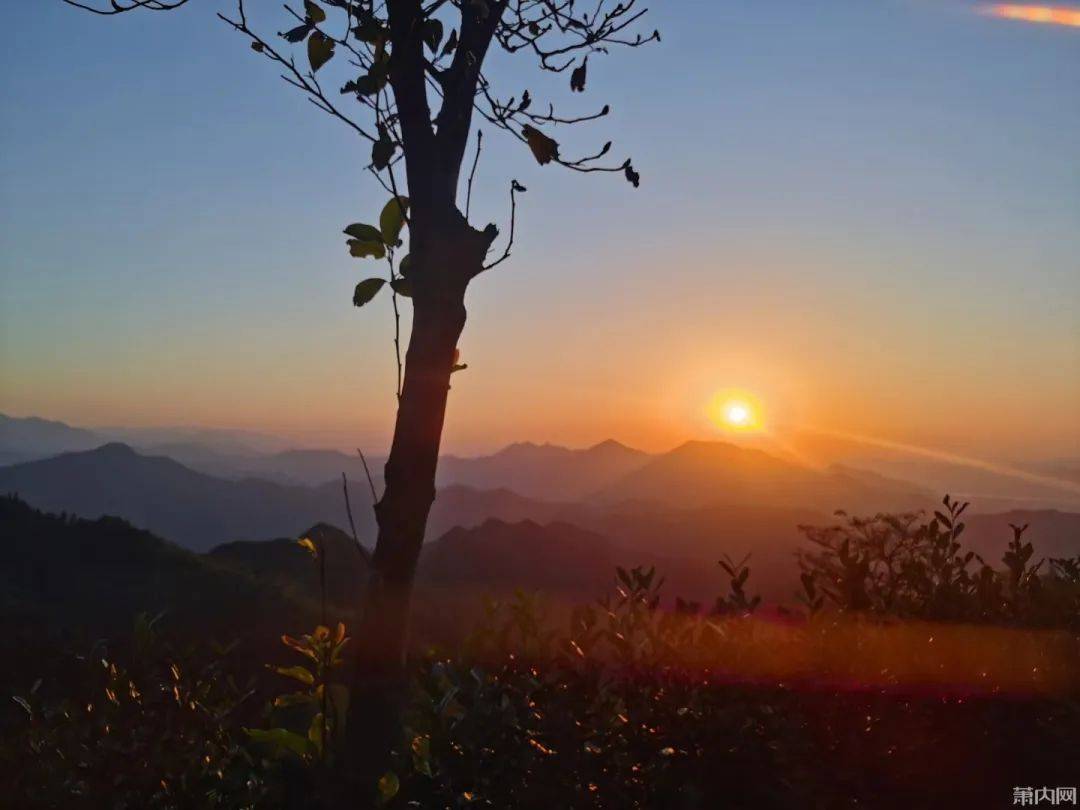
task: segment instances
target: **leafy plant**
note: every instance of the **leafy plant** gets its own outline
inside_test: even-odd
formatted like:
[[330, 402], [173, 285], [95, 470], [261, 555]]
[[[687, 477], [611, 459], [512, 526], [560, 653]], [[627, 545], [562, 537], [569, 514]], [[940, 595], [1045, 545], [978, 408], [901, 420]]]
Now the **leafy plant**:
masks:
[[153, 623], [140, 616], [137, 630], [141, 639], [136, 658], [128, 668], [116, 662], [101, 644], [84, 656], [67, 656], [64, 671], [67, 676], [63, 692], [56, 694], [57, 684], [39, 682], [12, 699], [22, 715], [15, 730], [9, 729], [0, 745], [0, 770], [11, 783], [5, 786], [5, 797], [19, 807], [100, 807], [107, 796], [111, 809], [172, 808], [190, 805], [195, 796], [200, 806], [228, 808], [270, 806], [275, 781], [247, 746], [238, 726], [250, 710], [255, 684], [238, 685], [230, 673], [227, 650], [220, 650], [208, 659], [191, 650], [179, 656], [151, 635]]

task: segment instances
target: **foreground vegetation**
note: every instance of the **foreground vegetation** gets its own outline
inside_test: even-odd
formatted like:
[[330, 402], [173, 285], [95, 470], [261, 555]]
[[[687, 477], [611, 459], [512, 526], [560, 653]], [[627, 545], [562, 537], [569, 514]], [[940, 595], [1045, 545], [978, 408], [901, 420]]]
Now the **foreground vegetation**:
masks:
[[[764, 610], [752, 592], [747, 561], [721, 560], [728, 591], [711, 605], [663, 600], [662, 576], [650, 569], [617, 570], [614, 590], [597, 603], [565, 610], [529, 593], [486, 606], [484, 619], [461, 647], [416, 657], [412, 698], [391, 769], [348, 804], [435, 807], [908, 807], [1005, 805], [1015, 785], [1074, 785], [1074, 745], [1080, 729], [1080, 558], [1041, 560], [1018, 526], [998, 569], [963, 548], [963, 505], [947, 500], [936, 514], [846, 518], [833, 527], [806, 527], [799, 608]], [[343, 651], [353, 642], [345, 625], [323, 617], [313, 633], [282, 636], [281, 656], [268, 667], [253, 667], [232, 648], [186, 647], [161, 637], [154, 619], [139, 616], [131, 639], [114, 655], [101, 643], [81, 655], [67, 656], [13, 696], [2, 745], [3, 794], [21, 807], [340, 807], [340, 748], [348, 705]], [[308, 542], [316, 567], [326, 563], [324, 546]]]

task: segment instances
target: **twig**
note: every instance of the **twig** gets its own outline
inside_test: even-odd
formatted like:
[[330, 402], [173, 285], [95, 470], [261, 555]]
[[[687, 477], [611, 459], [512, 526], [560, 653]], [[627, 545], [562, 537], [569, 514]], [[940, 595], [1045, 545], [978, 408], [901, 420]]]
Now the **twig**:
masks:
[[[400, 404], [403, 380], [403, 365], [400, 341], [400, 313], [398, 303], [398, 294], [392, 283], [398, 278], [395, 273], [393, 261], [394, 257], [394, 251], [393, 247], [388, 247], [387, 258], [391, 280], [391, 298], [394, 317], [394, 344], [397, 375], [396, 398]], [[409, 221], [405, 208], [400, 201], [400, 197], [393, 166], [395, 162], [391, 159], [387, 164], [386, 169], [393, 198], [399, 209], [403, 222], [409, 225]], [[376, 95], [375, 110], [377, 127], [381, 125], [381, 100], [385, 100], [389, 112], [389, 102], [385, 88]], [[381, 183], [383, 179], [378, 176], [378, 172], [372, 167], [373, 172]]]
[[80, 9], [103, 16], [113, 15], [137, 9], [142, 9], [154, 11], [166, 11], [175, 9], [185, 4], [188, 0], [128, 0], [128, 6], [116, 1], [112, 2], [108, 8], [100, 8], [83, 3], [76, 0], [62, 0], [67, 4]]
[[348, 519], [354, 540], [357, 546], [361, 546], [358, 536], [353, 518], [346, 474], [343, 470], [342, 475], [344, 495]]
[[361, 459], [369, 485], [372, 497], [372, 504], [373, 508], [378, 504], [378, 498], [369, 468], [362, 450], [357, 447], [357, 451]]
[[511, 215], [508, 242], [502, 256], [491, 264], [482, 266], [482, 271], [491, 269], [509, 258], [514, 238], [516, 218], [516, 192], [526, 190], [515, 180], [511, 181], [510, 193], [511, 209]]
[[468, 178], [467, 187], [467, 192], [465, 218], [468, 220], [471, 202], [471, 195], [474, 178], [476, 172], [481, 151], [483, 130], [477, 129], [477, 140], [476, 151], [472, 167]]
[[[400, 315], [397, 298], [398, 294], [391, 284], [391, 297], [394, 316], [394, 342], [397, 376], [396, 396], [399, 403], [401, 398], [403, 377], [403, 366], [400, 341]], [[386, 254], [392, 284], [398, 277], [394, 270], [392, 248]]]
[[265, 40], [255, 33], [248, 25], [243, 0], [237, 0], [237, 13], [239, 19], [234, 20], [221, 13], [217, 14], [218, 18], [230, 26], [236, 31], [248, 37], [257, 46], [256, 50], [271, 61], [279, 64], [290, 73], [291, 77], [283, 74], [282, 78], [308, 95], [310, 101], [322, 110], [341, 121], [363, 137], [372, 142], [377, 139], [362, 127], [337, 109], [324, 94], [313, 72], [305, 76], [297, 67], [293, 58], [286, 59]]

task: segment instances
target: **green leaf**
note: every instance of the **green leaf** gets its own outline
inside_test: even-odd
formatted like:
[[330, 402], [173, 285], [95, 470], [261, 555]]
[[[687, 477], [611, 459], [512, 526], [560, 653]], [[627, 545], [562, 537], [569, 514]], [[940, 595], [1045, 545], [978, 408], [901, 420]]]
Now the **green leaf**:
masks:
[[310, 637], [304, 637], [304, 640], [294, 638], [284, 633], [281, 637], [282, 643], [304, 656], [314, 661], [318, 661], [318, 655], [311, 647], [309, 641]]
[[323, 735], [324, 727], [323, 729], [324, 717], [321, 712], [314, 716], [309, 727], [307, 735], [308, 739], [314, 747], [317, 752], [321, 753], [324, 745]]
[[381, 232], [374, 226], [362, 223], [355, 223], [348, 226], [343, 230], [345, 234], [357, 240], [367, 242], [382, 242], [382, 237]]
[[349, 248], [350, 255], [357, 258], [372, 257], [378, 259], [385, 257], [385, 247], [380, 233], [378, 241], [369, 241], [357, 239], [351, 239], [346, 241]]
[[531, 151], [539, 164], [544, 165], [559, 157], [559, 148], [557, 142], [530, 125], [524, 125], [522, 132]]
[[254, 742], [270, 746], [275, 749], [275, 753], [280, 754], [286, 751], [291, 752], [303, 758], [311, 756], [314, 752], [310, 741], [300, 735], [283, 728], [263, 729], [255, 729], [243, 728], [244, 732]]
[[386, 86], [388, 79], [388, 71], [381, 69], [376, 65], [369, 73], [359, 77], [356, 81], [352, 83], [352, 91], [362, 96], [375, 95]]
[[436, 52], [443, 37], [443, 24], [437, 19], [431, 18], [424, 23], [422, 29], [422, 35], [425, 43], [432, 52]]
[[378, 781], [377, 785], [378, 793], [378, 800], [380, 804], [386, 804], [396, 796], [400, 788], [400, 781], [396, 774], [392, 771], [387, 771]]
[[587, 72], [587, 58], [576, 68], [571, 72], [570, 85], [572, 92], [584, 92]]
[[294, 44], [303, 41], [312, 30], [311, 26], [305, 23], [279, 35], [289, 42]]
[[359, 283], [355, 288], [353, 302], [354, 306], [360, 307], [372, 300], [386, 282], [383, 278], [369, 278]]
[[283, 694], [276, 697], [273, 702], [274, 708], [281, 708], [312, 703], [316, 700], [316, 696], [308, 692], [295, 692], [293, 693]]
[[387, 30], [377, 18], [369, 12], [359, 13], [360, 24], [354, 27], [352, 30], [355, 36], [360, 40], [369, 44], [376, 44], [379, 40], [384, 39], [388, 36]]
[[334, 42], [319, 31], [314, 31], [308, 39], [307, 48], [309, 63], [313, 72], [317, 72], [324, 64], [330, 60], [334, 52]]
[[391, 282], [391, 287], [395, 293], [402, 296], [411, 298], [413, 294], [413, 290], [411, 282], [407, 279], [400, 277]]
[[273, 667], [274, 671], [280, 675], [294, 679], [307, 685], [313, 685], [314, 681], [314, 677], [308, 669], [299, 665], [288, 667]]
[[326, 19], [326, 12], [311, 0], [304, 0], [304, 6], [307, 19], [313, 23], [323, 23]]
[[409, 275], [411, 264], [410, 258], [411, 254], [407, 254], [399, 261], [398, 271], [399, 275], [406, 279]]
[[404, 196], [398, 196], [391, 199], [384, 207], [380, 215], [380, 225], [383, 241], [390, 246], [398, 243], [400, 233], [404, 223], [410, 200]]
[[396, 146], [383, 130], [380, 134], [380, 138], [372, 144], [372, 163], [377, 170], [382, 170], [388, 166], [396, 150]]

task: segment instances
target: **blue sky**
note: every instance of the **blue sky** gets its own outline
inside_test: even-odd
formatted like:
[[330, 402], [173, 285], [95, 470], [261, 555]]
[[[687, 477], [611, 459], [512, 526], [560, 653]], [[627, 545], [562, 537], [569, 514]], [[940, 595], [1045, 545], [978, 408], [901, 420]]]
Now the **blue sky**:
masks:
[[[656, 448], [708, 431], [700, 411], [711, 390], [735, 386], [754, 391], [785, 425], [823, 424], [895, 439], [1011, 457], [1080, 453], [1080, 30], [1012, 22], [977, 14], [974, 3], [921, 0], [788, 2], [654, 2], [648, 24], [664, 34], [660, 45], [590, 60], [588, 93], [573, 97], [522, 59], [499, 59], [492, 68], [506, 96], [526, 88], [578, 110], [610, 102], [613, 116], [565, 139], [583, 146], [614, 139], [613, 154], [631, 154], [644, 180], [637, 191], [615, 178], [577, 175], [535, 164], [521, 146], [488, 131], [473, 210], [505, 226], [507, 184], [512, 176], [525, 183], [513, 259], [473, 286], [462, 352], [471, 369], [456, 377], [446, 439], [450, 449], [479, 449], [522, 438], [582, 444], [610, 436]], [[350, 306], [351, 287], [371, 270], [347, 256], [340, 230], [348, 222], [374, 219], [386, 196], [364, 173], [369, 147], [291, 90], [212, 13], [231, 4], [194, 0], [179, 12], [94, 19], [52, 0], [12, 7], [0, 81], [0, 410], [88, 424], [202, 424], [275, 430], [312, 444], [385, 441], [393, 418], [389, 304], [358, 312]], [[268, 32], [286, 27], [278, 3], [248, 13]]]

